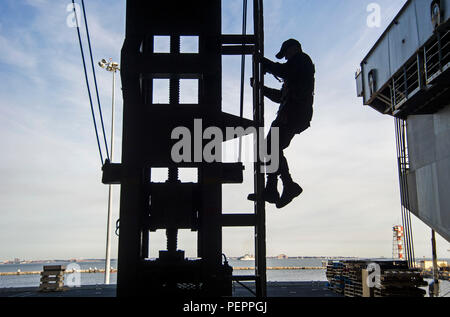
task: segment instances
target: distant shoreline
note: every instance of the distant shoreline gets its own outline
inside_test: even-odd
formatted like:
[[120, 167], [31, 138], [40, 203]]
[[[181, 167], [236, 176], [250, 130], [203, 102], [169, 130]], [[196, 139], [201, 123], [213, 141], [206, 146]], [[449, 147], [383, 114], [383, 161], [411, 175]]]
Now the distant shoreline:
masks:
[[[290, 271], [318, 270], [326, 270], [326, 267], [267, 267], [266, 269], [270, 271], [272, 270], [277, 271], [283, 270]], [[18, 271], [16, 272], [0, 272], [0, 276], [10, 276], [31, 275], [40, 275], [42, 271]], [[66, 271], [65, 270], [64, 274], [71, 274], [75, 272], [87, 274], [85, 273], [105, 273], [105, 269], [86, 269], [88, 270]], [[256, 267], [233, 267], [233, 270], [238, 271], [254, 271]], [[113, 273], [117, 273], [117, 269], [111, 269], [110, 272]]]
[[[103, 262], [106, 260], [104, 259], [55, 259], [53, 260], [22, 260], [18, 261], [10, 260], [0, 262], [0, 265], [12, 265], [35, 264], [61, 263], [82, 263], [99, 262]], [[278, 256], [268, 256], [267, 259], [311, 259], [334, 260], [349, 260], [379, 259], [383, 260], [384, 259], [388, 260], [391, 258], [383, 257], [376, 257], [372, 258], [366, 257], [335, 256], [289, 256], [285, 258], [281, 258]], [[424, 260], [431, 260], [431, 258], [416, 258], [416, 263]], [[229, 260], [238, 260], [243, 256], [237, 256], [235, 257], [228, 257]], [[450, 261], [450, 258], [439, 258], [438, 261]], [[111, 259], [111, 261], [117, 261], [117, 259]], [[154, 261], [154, 258], [149, 259]], [[191, 259], [197, 259], [195, 258], [188, 258]]]
[[[104, 262], [106, 259], [53, 259], [51, 260], [23, 260], [17, 261], [9, 260], [1, 262], [0, 261], [0, 265], [5, 264], [35, 264], [58, 263], [74, 263], [97, 262]], [[358, 257], [333, 256], [329, 257], [325, 256], [289, 256], [285, 259], [361, 259]], [[279, 259], [279, 256], [267, 256], [266, 259]], [[237, 260], [242, 256], [236, 256], [234, 257], [228, 257], [228, 259]], [[117, 259], [111, 259], [111, 261], [117, 261]]]

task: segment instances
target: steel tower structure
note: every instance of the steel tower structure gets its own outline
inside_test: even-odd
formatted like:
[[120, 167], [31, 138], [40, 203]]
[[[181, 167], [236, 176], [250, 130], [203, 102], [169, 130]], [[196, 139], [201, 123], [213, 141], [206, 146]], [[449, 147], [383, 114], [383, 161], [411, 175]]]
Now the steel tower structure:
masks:
[[[122, 164], [106, 163], [103, 168], [103, 183], [121, 184], [120, 218], [117, 296], [150, 295], [179, 295], [194, 294], [202, 296], [232, 296], [232, 279], [255, 280], [258, 296], [266, 296], [265, 209], [262, 200], [256, 201], [254, 213], [242, 214], [222, 214], [222, 183], [241, 183], [243, 179], [243, 163], [206, 162], [195, 157], [198, 153], [193, 125], [200, 120], [203, 128], [218, 127], [224, 131], [228, 127], [263, 127], [264, 119], [262, 87], [264, 74], [256, 58], [253, 62], [253, 76], [255, 83], [253, 92], [254, 118], [249, 120], [222, 112], [222, 55], [263, 54], [263, 15], [262, 0], [253, 0], [255, 35], [223, 35], [221, 29], [221, 0], [180, 1], [176, 0], [154, 1], [127, 0], [126, 37], [122, 50], [121, 71], [124, 101], [123, 122]], [[232, 269], [226, 262], [222, 262], [222, 227], [250, 226], [255, 228], [256, 276], [232, 277]], [[175, 163], [171, 155], [172, 147], [177, 141], [172, 139], [172, 133], [176, 127], [184, 127], [193, 134], [191, 160]], [[178, 229], [187, 229], [197, 232], [198, 260], [188, 260], [177, 247]], [[165, 229], [167, 237], [167, 250], [160, 251], [158, 260], [149, 260], [149, 232]], [[198, 85], [198, 102], [194, 104], [181, 104], [180, 83], [186, 79], [195, 80]], [[168, 104], [158, 104], [154, 102], [154, 82], [159, 79], [168, 79], [170, 83]], [[198, 183], [182, 183], [178, 177], [179, 168], [196, 168], [198, 175]], [[258, 159], [254, 165], [255, 190], [259, 196], [264, 186], [264, 175], [261, 171], [262, 162]], [[179, 47], [184, 37], [196, 37], [199, 50], [185, 54]], [[168, 168], [168, 180], [164, 183], [151, 183], [152, 168]], [[155, 52], [155, 39], [162, 36], [169, 40], [171, 46], [163, 53]], [[258, 151], [258, 140], [260, 132], [256, 130], [254, 150]], [[199, 150], [207, 143], [203, 140]]]

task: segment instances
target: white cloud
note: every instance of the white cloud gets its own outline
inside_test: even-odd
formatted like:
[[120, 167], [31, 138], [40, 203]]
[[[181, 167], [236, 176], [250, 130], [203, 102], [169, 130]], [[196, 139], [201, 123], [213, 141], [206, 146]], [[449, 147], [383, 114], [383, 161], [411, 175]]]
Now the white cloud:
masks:
[[26, 0], [26, 2], [27, 4], [32, 6], [35, 7], [42, 7], [48, 4], [49, 3], [48, 0]]
[[31, 55], [28, 51], [14, 40], [9, 39], [5, 37], [0, 34], [0, 63], [4, 63], [12, 66], [24, 69], [28, 69], [36, 67], [36, 60], [35, 56]]

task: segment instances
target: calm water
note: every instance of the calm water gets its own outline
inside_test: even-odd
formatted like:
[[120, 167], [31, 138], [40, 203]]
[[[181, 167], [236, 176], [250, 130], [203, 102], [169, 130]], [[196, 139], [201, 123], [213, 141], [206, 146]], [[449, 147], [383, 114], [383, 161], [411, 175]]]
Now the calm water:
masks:
[[[40, 275], [36, 274], [36, 275], [5, 276], [0, 276], [0, 288], [17, 287], [38, 287], [40, 283]], [[12, 264], [0, 265], [0, 272], [15, 272], [20, 269], [21, 272], [34, 271], [43, 271], [43, 266], [50, 265], [64, 265], [69, 266], [71, 262], [56, 262], [58, 263], [26, 264]], [[104, 284], [104, 273], [81, 273], [81, 285], [89, 285]], [[80, 266], [82, 270], [86, 270], [90, 268], [104, 269], [104, 262], [81, 262], [83, 263], [75, 263]], [[115, 284], [117, 280], [117, 273], [111, 273], [110, 282]], [[111, 263], [112, 268], [117, 268], [117, 262], [114, 259]]]
[[[326, 281], [325, 268], [321, 270], [267, 270], [267, 279], [272, 282], [279, 281]], [[40, 275], [21, 275], [19, 276], [0, 276], [0, 288], [19, 287], [38, 287], [40, 283]], [[315, 258], [299, 259], [292, 258], [290, 259], [267, 259], [267, 267], [322, 267], [322, 259], [313, 259]], [[70, 262], [60, 262], [56, 263], [34, 264], [14, 264], [0, 265], [0, 272], [15, 272], [20, 269], [22, 272], [29, 271], [42, 271], [44, 265], [64, 265], [68, 266]], [[104, 273], [81, 273], [81, 285], [91, 285], [104, 284]], [[232, 267], [255, 267], [254, 261], [244, 261], [229, 259], [229, 262]], [[104, 262], [83, 262], [78, 264], [83, 270], [91, 268], [104, 269]], [[450, 297], [450, 281], [443, 281], [441, 284], [441, 296]], [[233, 275], [250, 275], [254, 274], [254, 270], [234, 270]], [[111, 273], [110, 280], [110, 284], [116, 284], [117, 280], [117, 273]], [[114, 259], [111, 263], [112, 268], [117, 268], [117, 262]]]
[[[269, 281], [326, 281], [325, 269], [321, 270], [267, 270], [267, 276]], [[40, 275], [21, 275], [19, 276], [0, 276], [0, 288], [17, 287], [38, 287], [40, 283]], [[322, 267], [322, 259], [267, 259], [267, 266], [272, 267]], [[60, 262], [56, 263], [34, 264], [14, 264], [0, 265], [0, 272], [15, 272], [20, 269], [21, 272], [32, 271], [42, 271], [44, 265], [64, 265], [68, 266], [71, 262]], [[104, 284], [104, 273], [81, 273], [81, 285], [87, 285]], [[229, 259], [229, 264], [233, 267], [255, 267], [255, 261], [244, 261]], [[104, 269], [104, 262], [83, 262], [78, 264], [83, 270], [91, 268]], [[254, 274], [254, 270], [235, 270], [233, 275], [250, 275]], [[117, 283], [117, 273], [111, 273], [110, 280], [111, 285]], [[112, 268], [117, 268], [117, 262], [114, 259], [111, 263]]]

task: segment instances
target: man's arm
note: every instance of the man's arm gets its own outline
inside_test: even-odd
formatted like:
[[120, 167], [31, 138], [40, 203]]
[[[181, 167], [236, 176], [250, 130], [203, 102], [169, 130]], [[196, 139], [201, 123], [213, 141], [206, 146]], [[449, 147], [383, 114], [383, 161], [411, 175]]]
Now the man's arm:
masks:
[[262, 62], [265, 71], [270, 73], [276, 76], [284, 79], [288, 79], [291, 70], [292, 70], [290, 66], [288, 66], [288, 63], [283, 64], [279, 63], [272, 62], [272, 61], [266, 58], [262, 58]]
[[[263, 95], [268, 98], [272, 101], [276, 103], [281, 103], [282, 95], [282, 94], [281, 90], [274, 89], [264, 86], [263, 91]], [[254, 78], [250, 78], [250, 85], [253, 89], [254, 82]]]
[[282, 95], [281, 90], [274, 89], [264, 86], [263, 94], [272, 101], [276, 103], [281, 103]]

